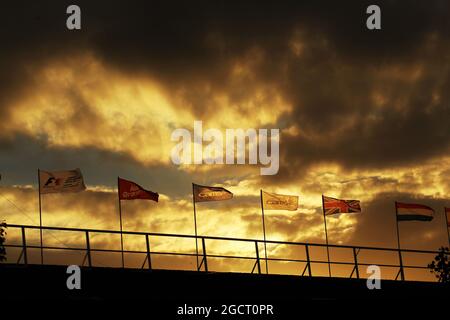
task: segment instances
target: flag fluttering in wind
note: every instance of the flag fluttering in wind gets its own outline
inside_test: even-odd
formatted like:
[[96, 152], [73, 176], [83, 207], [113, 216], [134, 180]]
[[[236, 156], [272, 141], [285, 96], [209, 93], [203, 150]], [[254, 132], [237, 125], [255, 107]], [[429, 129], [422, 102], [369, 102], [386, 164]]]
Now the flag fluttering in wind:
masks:
[[219, 201], [233, 199], [233, 195], [234, 194], [222, 187], [215, 187], [198, 185], [193, 183], [192, 185], [193, 197], [193, 206], [195, 235], [195, 239], [197, 264], [197, 270], [200, 270], [201, 264], [199, 264], [198, 248], [197, 229], [196, 207], [196, 203], [198, 202]]
[[360, 213], [361, 211], [360, 200], [346, 200], [329, 197], [322, 195], [324, 226], [327, 249], [328, 269], [330, 278], [331, 276], [331, 268], [328, 238], [327, 225], [326, 220], [326, 216], [331, 215], [345, 213]]
[[194, 201], [196, 202], [219, 201], [224, 200], [228, 200], [233, 198], [233, 193], [232, 193], [224, 188], [220, 187], [200, 186], [202, 185], [193, 184], [193, 189]]
[[39, 206], [40, 235], [41, 259], [41, 264], [45, 263], [44, 262], [43, 239], [42, 224], [42, 194], [61, 193], [67, 193], [78, 192], [82, 191], [86, 189], [81, 171], [79, 168], [73, 170], [57, 171], [53, 171], [51, 172], [38, 169], [38, 184]]
[[73, 170], [59, 171], [55, 171], [51, 172], [39, 170], [39, 178], [40, 194], [59, 193], [79, 192], [86, 189], [81, 171], [78, 168]]
[[296, 211], [298, 208], [298, 196], [288, 195], [284, 195], [266, 192], [260, 189], [261, 210], [262, 214], [262, 222], [264, 242], [264, 246], [266, 266], [266, 273], [268, 273], [269, 268], [267, 250], [266, 236], [265, 219], [264, 210], [281, 210]]
[[298, 209], [298, 196], [286, 195], [277, 194], [268, 192], [262, 191], [262, 202], [264, 210], [285, 210], [294, 211]]
[[345, 200], [339, 199], [323, 196], [323, 210], [325, 215], [330, 215], [344, 213], [357, 213], [361, 212], [360, 201], [358, 200]]
[[137, 199], [148, 200], [152, 200], [158, 202], [159, 194], [145, 189], [136, 183], [123, 179], [119, 177], [118, 180], [118, 184], [119, 200], [133, 200]]
[[[121, 247], [122, 267], [126, 266], [125, 265], [124, 254], [123, 231], [122, 216], [122, 211], [121, 200], [133, 200], [137, 199], [146, 200], [152, 200], [158, 202], [159, 194], [145, 189], [136, 183], [131, 181], [126, 180], [118, 177], [118, 187], [119, 219], [120, 227], [121, 243]], [[151, 263], [149, 259], [149, 264]]]
[[400, 221], [432, 221], [434, 214], [434, 209], [425, 205], [420, 204], [416, 204], [396, 202], [396, 206], [397, 220]]

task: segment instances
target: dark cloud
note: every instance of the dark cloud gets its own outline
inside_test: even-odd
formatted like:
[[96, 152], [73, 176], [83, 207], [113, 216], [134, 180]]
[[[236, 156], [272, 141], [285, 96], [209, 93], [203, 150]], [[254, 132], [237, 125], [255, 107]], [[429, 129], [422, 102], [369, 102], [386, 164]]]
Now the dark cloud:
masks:
[[[0, 115], [5, 116], [12, 101], [32, 88], [34, 71], [43, 64], [57, 58], [91, 52], [107, 66], [134, 76], [147, 75], [157, 80], [168, 93], [179, 93], [187, 104], [200, 119], [207, 119], [215, 110], [213, 95], [225, 91], [238, 106], [262, 84], [276, 89], [294, 109], [280, 119], [278, 125], [283, 128], [296, 125], [300, 131], [298, 137], [282, 136], [281, 145], [282, 156], [279, 180], [295, 179], [312, 164], [332, 161], [349, 168], [377, 168], [419, 163], [427, 159], [449, 154], [450, 133], [447, 121], [450, 115], [449, 101], [449, 3], [437, 0], [432, 2], [414, 1], [406, 3], [398, 1], [381, 1], [383, 30], [371, 32], [364, 27], [367, 1], [348, 1], [344, 4], [330, 1], [304, 2], [295, 1], [277, 2], [248, 2], [211, 1], [182, 3], [152, 1], [110, 2], [78, 2], [82, 9], [83, 30], [70, 33], [65, 27], [65, 9], [70, 2], [52, 2], [2, 4], [3, 19], [0, 24], [0, 35], [4, 41], [0, 55]], [[239, 60], [248, 63], [255, 80], [245, 78], [237, 84], [230, 80], [230, 69]], [[95, 120], [95, 115], [85, 111], [89, 102], [81, 101], [71, 92], [81, 109], [72, 121]], [[382, 107], [375, 105], [373, 94], [378, 92], [386, 102]], [[294, 54], [290, 44], [296, 40], [303, 46], [299, 55]], [[417, 79], [411, 79], [415, 68], [421, 69]], [[205, 92], [203, 84], [211, 89]]]
[[[256, 76], [256, 83], [267, 83], [279, 89], [294, 108], [293, 114], [286, 115], [290, 119], [279, 122], [281, 126], [297, 125], [300, 129], [300, 136], [295, 138], [283, 137], [281, 149], [285, 152], [279, 177], [296, 177], [290, 170], [296, 171], [318, 161], [335, 161], [347, 167], [382, 167], [422, 161], [428, 158], [448, 153], [449, 131], [446, 120], [450, 114], [448, 105], [449, 67], [447, 38], [448, 30], [440, 12], [445, 4], [439, 1], [429, 6], [411, 4], [405, 8], [398, 3], [390, 2], [384, 9], [384, 30], [377, 34], [369, 33], [361, 24], [361, 13], [364, 6], [352, 4], [337, 8], [333, 5], [314, 6], [308, 5], [264, 5], [252, 7], [248, 5], [223, 5], [219, 14], [215, 6], [207, 5], [200, 11], [193, 7], [183, 10], [182, 18], [169, 18], [170, 25], [157, 18], [147, 26], [144, 19], [115, 36], [113, 41], [101, 37], [112, 33], [99, 34], [96, 49], [105, 60], [120, 68], [145, 69], [166, 83], [170, 82], [169, 90], [175, 90], [192, 82], [204, 81], [212, 85], [212, 92], [228, 91], [239, 105], [243, 97], [230, 83], [228, 76], [230, 67], [235, 60], [250, 59], [247, 53], [258, 47], [262, 52], [263, 60], [251, 67]], [[195, 89], [185, 94], [186, 100], [192, 103], [195, 112], [202, 117], [214, 112], [213, 101], [202, 95], [203, 90], [196, 94]], [[304, 56], [297, 58], [290, 53], [289, 43], [300, 29], [300, 40], [305, 42]], [[400, 68], [405, 74], [403, 79], [379, 76], [382, 69]], [[418, 65], [423, 66], [423, 75], [415, 82], [405, 81], [409, 76], [409, 69]], [[139, 29], [152, 39], [155, 34], [164, 34], [167, 41], [145, 42], [136, 41], [140, 34]], [[372, 97], [376, 89], [389, 100], [383, 110], [375, 106]], [[430, 112], [433, 94], [441, 97]], [[410, 28], [408, 21], [420, 18], [419, 22]], [[317, 141], [309, 137], [323, 135], [328, 138]], [[243, 86], [251, 96], [252, 85]], [[193, 24], [191, 18], [200, 16]], [[399, 110], [400, 101], [406, 101]], [[354, 123], [346, 128], [348, 122]]]
[[363, 203], [363, 213], [357, 217], [358, 223], [349, 242], [355, 245], [361, 245], [391, 247], [397, 247], [396, 219], [395, 212], [395, 201], [424, 204], [432, 207], [435, 211], [434, 219], [430, 222], [419, 222], [415, 221], [399, 223], [401, 240], [401, 244], [403, 248], [410, 248], [428, 250], [437, 250], [439, 247], [447, 244], [447, 236], [445, 228], [445, 217], [443, 209], [446, 203], [446, 199], [430, 197], [409, 193], [384, 192], [386, 193], [380, 193], [370, 202]]
[[[341, 73], [342, 63], [336, 62], [320, 67], [309, 77], [312, 68], [306, 64], [302, 70], [305, 74], [294, 74], [296, 81], [291, 81], [297, 89], [295, 93], [298, 105], [294, 112], [294, 118], [289, 123], [299, 125], [300, 133], [299, 137], [283, 137], [282, 142], [282, 149], [285, 153], [282, 163], [287, 171], [281, 170], [281, 175], [290, 175], [290, 171], [317, 161], [336, 162], [346, 167], [380, 168], [421, 162], [436, 156], [448, 155], [450, 144], [450, 128], [445, 124], [450, 115], [448, 90], [450, 86], [449, 69], [449, 60], [440, 58], [442, 52], [448, 52], [448, 47], [443, 48], [440, 46], [433, 52], [434, 60], [424, 60], [418, 56], [416, 63], [423, 65], [424, 73], [420, 80], [411, 82], [394, 79], [377, 78], [376, 71], [370, 68], [361, 68], [345, 65]], [[384, 106], [377, 106], [372, 99], [374, 91], [380, 87], [387, 102]], [[380, 67], [395, 68], [394, 64]], [[290, 168], [291, 160], [297, 165]], [[440, 101], [432, 101], [438, 96]], [[350, 67], [351, 72], [344, 71]], [[317, 86], [320, 81], [324, 84]]]
[[164, 194], [168, 194], [173, 197], [179, 197], [190, 193], [192, 179], [189, 174], [179, 170], [174, 166], [152, 165], [144, 166], [131, 157], [124, 154], [100, 150], [92, 147], [80, 148], [74, 148], [48, 147], [44, 141], [40, 142], [30, 137], [22, 135], [17, 135], [11, 138], [0, 139], [0, 147], [2, 154], [0, 161], [3, 185], [23, 184], [28, 185], [37, 185], [37, 169], [50, 170], [65, 170], [71, 168], [81, 168], [87, 185], [99, 185], [116, 186], [118, 176], [135, 181], [148, 188]]

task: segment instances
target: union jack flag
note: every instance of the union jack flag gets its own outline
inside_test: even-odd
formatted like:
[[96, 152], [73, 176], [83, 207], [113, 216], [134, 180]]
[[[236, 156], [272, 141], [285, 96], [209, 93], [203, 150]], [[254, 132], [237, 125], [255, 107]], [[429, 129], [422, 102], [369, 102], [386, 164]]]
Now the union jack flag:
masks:
[[360, 201], [358, 200], [345, 200], [339, 199], [323, 196], [323, 211], [325, 215], [330, 215], [344, 213], [357, 213], [361, 212]]

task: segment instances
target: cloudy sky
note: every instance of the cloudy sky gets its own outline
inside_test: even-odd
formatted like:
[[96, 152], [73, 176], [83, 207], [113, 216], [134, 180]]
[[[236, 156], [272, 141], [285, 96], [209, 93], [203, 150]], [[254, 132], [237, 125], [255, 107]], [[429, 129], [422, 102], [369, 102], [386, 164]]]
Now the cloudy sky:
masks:
[[[191, 183], [223, 186], [234, 193], [234, 200], [197, 205], [199, 234], [233, 237], [262, 238], [259, 190], [299, 195], [301, 204], [296, 212], [267, 212], [267, 235], [269, 239], [324, 243], [321, 195], [362, 200], [363, 215], [329, 217], [329, 243], [396, 247], [394, 200], [417, 202], [435, 207], [436, 215], [432, 222], [402, 222], [400, 228], [403, 247], [432, 250], [448, 243], [442, 207], [449, 206], [450, 176], [450, 25], [448, 1], [378, 1], [382, 11], [382, 30], [370, 31], [365, 28], [367, 1], [302, 1], [262, 3], [258, 1], [146, 2], [76, 1], [82, 11], [82, 30], [66, 30], [66, 1], [1, 4], [0, 97], [1, 128], [0, 133], [0, 218], [11, 224], [39, 225], [36, 169], [53, 170], [81, 168], [89, 190], [79, 194], [43, 196], [43, 225], [106, 229], [119, 229], [116, 182], [118, 176], [134, 181], [149, 189], [160, 193], [160, 202], [135, 201], [123, 203], [124, 230], [192, 234], [193, 230]], [[175, 128], [192, 129], [194, 120], [202, 120], [204, 128], [280, 128], [280, 168], [277, 175], [261, 177], [258, 165], [198, 165], [176, 166], [170, 161], [170, 153], [175, 144], [169, 138]], [[269, 248], [271, 255], [290, 250], [282, 247]], [[244, 248], [232, 247], [227, 249], [235, 253]], [[133, 247], [132, 238], [126, 244]]]

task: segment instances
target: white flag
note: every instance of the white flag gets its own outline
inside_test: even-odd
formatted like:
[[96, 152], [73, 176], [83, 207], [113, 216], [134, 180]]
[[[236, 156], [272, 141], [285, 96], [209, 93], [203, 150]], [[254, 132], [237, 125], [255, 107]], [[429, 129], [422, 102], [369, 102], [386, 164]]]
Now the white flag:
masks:
[[56, 193], [60, 193], [77, 192], [82, 191], [86, 189], [81, 171], [77, 168], [78, 169], [73, 170], [50, 172], [39, 170], [40, 189], [40, 194]]

